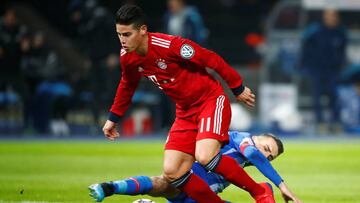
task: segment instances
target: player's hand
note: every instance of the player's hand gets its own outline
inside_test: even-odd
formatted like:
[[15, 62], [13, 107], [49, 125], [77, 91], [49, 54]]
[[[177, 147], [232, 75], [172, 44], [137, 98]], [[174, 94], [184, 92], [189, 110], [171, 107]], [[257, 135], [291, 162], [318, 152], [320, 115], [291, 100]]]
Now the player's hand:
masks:
[[242, 102], [243, 102], [247, 105], [251, 107], [254, 107], [255, 105], [255, 96], [248, 87], [245, 87], [244, 91], [239, 95], [236, 97], [237, 101]]
[[296, 203], [302, 203], [302, 201], [294, 195], [291, 191], [283, 181], [279, 186], [279, 188], [281, 192], [283, 198], [286, 203], [289, 203], [287, 202], [292, 201]]
[[113, 122], [109, 120], [108, 119], [104, 125], [103, 130], [105, 137], [106, 137], [110, 140], [116, 140], [114, 139], [120, 136], [120, 135], [117, 130], [116, 127], [116, 123]]
[[285, 193], [282, 193], [282, 196], [285, 202], [288, 203], [290, 201], [292, 201], [296, 203], [301, 203], [303, 202], [296, 197], [292, 196], [291, 196]]

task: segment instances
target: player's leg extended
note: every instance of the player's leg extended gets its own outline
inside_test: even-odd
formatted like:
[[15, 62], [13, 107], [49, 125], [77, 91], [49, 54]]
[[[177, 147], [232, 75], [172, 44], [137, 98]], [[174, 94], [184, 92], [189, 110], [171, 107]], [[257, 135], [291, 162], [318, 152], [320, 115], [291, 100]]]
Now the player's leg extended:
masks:
[[165, 150], [164, 161], [164, 177], [175, 187], [180, 189], [190, 197], [195, 200], [199, 203], [210, 203], [208, 202], [217, 203], [224, 203], [224, 201], [212, 191], [205, 181], [196, 175], [192, 173], [191, 168], [194, 161], [194, 157], [192, 155], [182, 152], [174, 150]]
[[89, 186], [90, 194], [90, 196], [94, 198], [95, 201], [101, 202], [104, 198], [115, 194], [128, 195], [135, 195], [146, 194], [150, 192], [150, 191], [154, 189], [154, 186], [151, 178], [146, 176], [135, 176], [130, 178], [121, 180], [114, 181], [95, 184]]
[[106, 182], [98, 184], [94, 184], [89, 187], [90, 192], [90, 196], [92, 196], [96, 201], [100, 202], [106, 197], [111, 196], [115, 194], [126, 195], [140, 195], [147, 194], [154, 197], [164, 197], [170, 199], [176, 197], [182, 192], [169, 184], [163, 176], [154, 176], [150, 177], [144, 176], [135, 176], [130, 178], [121, 180]]
[[214, 101], [209, 100], [204, 106], [199, 118], [199, 129], [197, 137], [195, 156], [197, 161], [201, 164], [209, 171], [215, 172], [223, 176], [226, 180], [247, 191], [259, 202], [272, 202], [271, 197], [266, 199], [270, 201], [261, 201], [264, 195], [268, 196], [264, 188], [253, 180], [233, 158], [219, 153], [222, 143], [228, 142], [228, 128], [230, 124], [231, 116], [230, 102], [226, 96], [221, 95]]

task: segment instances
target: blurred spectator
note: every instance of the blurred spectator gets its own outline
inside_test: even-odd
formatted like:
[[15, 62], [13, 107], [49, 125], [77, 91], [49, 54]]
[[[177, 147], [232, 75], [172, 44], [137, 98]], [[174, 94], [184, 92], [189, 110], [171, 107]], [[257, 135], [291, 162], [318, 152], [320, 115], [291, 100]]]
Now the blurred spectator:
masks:
[[45, 127], [39, 131], [43, 133], [50, 131], [54, 135], [68, 135], [70, 132], [69, 128], [66, 122], [66, 117], [69, 110], [72, 93], [71, 88], [61, 77], [55, 80], [47, 80], [41, 83], [38, 88], [36, 94], [37, 99], [38, 97], [37, 104], [42, 106], [37, 113], [39, 113], [41, 117], [39, 120], [42, 127]]
[[104, 61], [103, 65], [102, 65], [105, 72], [104, 74], [106, 77], [103, 82], [104, 83], [104, 87], [106, 91], [103, 91], [102, 100], [104, 104], [104, 105], [109, 106], [112, 104], [114, 96], [115, 96], [114, 92], [116, 92], [117, 86], [120, 80], [120, 76], [121, 74], [120, 69], [119, 56], [116, 54], [112, 54]]
[[[79, 85], [87, 88], [90, 94], [89, 100], [93, 115], [96, 124], [100, 123], [100, 111], [105, 108], [105, 101], [104, 90], [107, 85], [108, 76], [107, 72], [110, 71], [113, 66], [118, 66], [119, 50], [115, 29], [113, 21], [113, 16], [95, 0], [88, 0], [84, 1], [76, 0], [72, 0], [69, 5], [70, 17], [73, 26], [73, 30], [72, 34], [76, 39], [82, 50], [89, 58], [90, 70], [89, 69], [90, 81], [82, 81], [88, 84]], [[115, 75], [119, 77], [121, 75]], [[86, 88], [82, 89], [86, 91]]]
[[336, 90], [338, 77], [342, 67], [345, 63], [345, 52], [347, 43], [346, 30], [340, 23], [338, 12], [334, 10], [324, 10], [323, 15], [322, 22], [312, 24], [305, 30], [303, 38], [302, 63], [302, 68], [306, 71], [307, 75], [310, 80], [313, 93], [313, 106], [316, 116], [316, 120], [320, 131], [324, 131], [328, 130], [323, 115], [324, 112], [322, 106], [321, 97], [323, 94], [327, 96], [328, 100], [328, 104], [331, 114], [331, 118], [329, 127], [339, 126], [333, 124], [337, 124], [339, 120], [339, 110], [337, 104]]
[[88, 0], [84, 1], [74, 0], [69, 4], [70, 13], [74, 31], [73, 33], [74, 37], [76, 37], [80, 43], [82, 50], [90, 57], [92, 61], [104, 60], [105, 61], [107, 57], [114, 53], [118, 55], [119, 51], [119, 48], [115, 30], [115, 26], [113, 24], [113, 16], [103, 7], [98, 4], [96, 0]]
[[14, 91], [22, 96], [23, 94], [23, 82], [22, 75], [20, 69], [20, 63], [22, 54], [22, 50], [20, 44], [26, 31], [26, 27], [18, 23], [14, 10], [8, 8], [0, 21], [0, 91], [8, 92], [12, 92]]
[[[35, 130], [40, 133], [46, 133], [50, 131], [49, 127], [53, 128], [55, 121], [61, 119], [62, 125], [66, 126], [66, 113], [69, 106], [68, 101], [63, 97], [69, 97], [71, 90], [67, 90], [70, 88], [64, 81], [60, 79], [64, 72], [55, 52], [46, 46], [45, 37], [42, 32], [37, 32], [32, 36], [28, 35], [24, 37], [21, 44], [24, 54], [21, 62], [21, 66], [26, 85], [24, 97], [24, 126], [27, 131]], [[63, 88], [67, 92], [65, 94]]]
[[202, 17], [195, 6], [187, 6], [185, 0], [168, 0], [168, 10], [165, 14], [164, 19], [164, 32], [172, 35], [176, 35], [193, 40], [199, 44], [204, 45], [208, 36], [208, 30], [205, 28]]

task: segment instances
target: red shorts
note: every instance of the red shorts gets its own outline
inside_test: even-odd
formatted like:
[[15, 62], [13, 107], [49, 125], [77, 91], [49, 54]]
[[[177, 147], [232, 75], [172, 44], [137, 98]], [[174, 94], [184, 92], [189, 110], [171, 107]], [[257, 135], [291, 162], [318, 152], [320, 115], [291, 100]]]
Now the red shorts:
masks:
[[205, 101], [198, 109], [197, 113], [187, 117], [179, 117], [177, 116], [170, 130], [165, 146], [165, 150], [175, 150], [183, 152], [190, 154], [194, 156], [195, 154], [196, 141], [208, 138], [217, 140], [224, 144], [228, 143], [228, 131], [231, 119], [231, 111], [229, 99], [225, 95], [221, 95], [216, 98]]

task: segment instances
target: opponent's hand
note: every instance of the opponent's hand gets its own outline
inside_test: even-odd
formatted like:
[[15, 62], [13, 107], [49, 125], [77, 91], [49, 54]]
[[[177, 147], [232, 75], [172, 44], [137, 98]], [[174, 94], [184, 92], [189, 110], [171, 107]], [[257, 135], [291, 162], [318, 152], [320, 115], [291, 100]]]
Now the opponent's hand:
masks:
[[245, 87], [244, 91], [239, 95], [236, 97], [237, 101], [242, 102], [243, 102], [247, 105], [251, 107], [254, 107], [255, 105], [255, 96], [248, 87]]
[[283, 181], [279, 186], [279, 188], [281, 192], [283, 198], [286, 203], [289, 203], [287, 202], [292, 201], [296, 203], [302, 203], [302, 201], [294, 195], [291, 191]]
[[282, 193], [282, 196], [286, 203], [289, 203], [287, 202], [292, 201], [296, 203], [302, 203], [302, 201], [297, 198], [297, 197], [289, 195], [290, 194]]
[[117, 130], [116, 127], [116, 123], [113, 122], [109, 120], [108, 119], [104, 125], [103, 130], [105, 137], [106, 137], [110, 140], [116, 140], [114, 139], [120, 136], [120, 135]]

